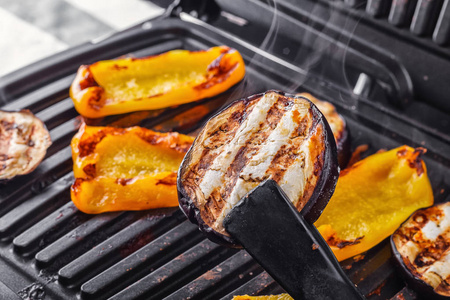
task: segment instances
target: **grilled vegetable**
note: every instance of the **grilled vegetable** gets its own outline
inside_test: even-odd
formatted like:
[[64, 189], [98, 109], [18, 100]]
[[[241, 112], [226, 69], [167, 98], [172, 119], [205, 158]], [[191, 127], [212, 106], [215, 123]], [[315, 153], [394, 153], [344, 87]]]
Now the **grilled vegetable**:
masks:
[[19, 112], [12, 112], [0, 111], [0, 180], [12, 179], [14, 176], [27, 174], [33, 171], [45, 157], [47, 149], [51, 144], [51, 140], [50, 135], [43, 122], [26, 109]]
[[102, 61], [89, 65], [80, 66], [76, 77], [70, 88], [70, 93], [76, 109], [81, 115], [91, 118], [97, 118], [109, 115], [120, 114], [134, 111], [158, 109], [182, 104], [214, 96], [228, 89], [242, 79], [245, 73], [245, 66], [241, 56], [236, 50], [222, 46], [210, 48], [206, 51], [173, 50], [159, 55], [136, 59], [130, 58]]
[[399, 227], [391, 237], [391, 244], [394, 256], [403, 274], [411, 286], [429, 299], [450, 299], [450, 202], [423, 209], [417, 211], [405, 222]]
[[354, 164], [341, 172], [334, 194], [323, 213], [315, 225], [333, 251], [339, 261], [361, 253], [371, 248], [392, 234], [395, 230], [413, 211], [433, 204], [433, 192], [427, 174], [425, 163], [421, 160], [420, 155], [426, 150], [422, 148], [413, 149], [407, 146], [402, 146], [392, 150], [372, 155]]
[[344, 169], [347, 165], [351, 156], [350, 140], [350, 136], [345, 120], [342, 116], [337, 113], [335, 106], [328, 102], [320, 100], [308, 93], [302, 93], [298, 95], [305, 97], [315, 104], [318, 109], [322, 112], [329, 124], [335, 138], [337, 147], [339, 166]]
[[320, 111], [306, 98], [274, 91], [264, 93], [236, 101], [221, 111], [207, 122], [183, 161], [179, 171], [178, 188], [180, 206], [191, 221], [199, 225], [211, 240], [231, 246], [239, 246], [225, 230], [222, 223], [225, 216], [241, 198], [265, 179], [271, 178], [281, 186], [294, 205], [310, 223], [314, 222], [322, 212], [333, 192], [339, 171], [337, 160], [335, 142], [330, 128]]
[[99, 213], [108, 211], [131, 210], [140, 210], [163, 207], [177, 206], [176, 177], [176, 172], [186, 152], [193, 142], [194, 138], [176, 133], [159, 133], [144, 128], [134, 127], [124, 129], [109, 127], [91, 127], [83, 124], [71, 143], [74, 166], [74, 175], [76, 179], [71, 189], [71, 197], [77, 208], [86, 213]]

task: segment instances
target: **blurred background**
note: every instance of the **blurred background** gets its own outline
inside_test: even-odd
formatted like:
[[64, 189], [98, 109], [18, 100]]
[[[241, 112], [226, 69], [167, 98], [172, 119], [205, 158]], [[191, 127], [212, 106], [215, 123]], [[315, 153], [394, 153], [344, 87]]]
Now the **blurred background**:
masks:
[[43, 0], [38, 1], [30, 0], [13, 1], [9, 0], [0, 0], [0, 78], [8, 73], [48, 56], [73, 46], [99, 38], [124, 29], [148, 19], [162, 14], [163, 10], [157, 6], [147, 1], [133, 0]]

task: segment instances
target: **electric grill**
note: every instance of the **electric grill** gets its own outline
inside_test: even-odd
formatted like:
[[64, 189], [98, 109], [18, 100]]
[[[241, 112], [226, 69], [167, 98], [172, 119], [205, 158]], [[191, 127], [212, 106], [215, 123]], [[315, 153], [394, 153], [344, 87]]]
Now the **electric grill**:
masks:
[[[274, 88], [291, 92], [307, 92], [334, 104], [347, 121], [352, 137], [352, 145], [369, 144], [371, 154], [381, 148], [392, 148], [402, 144], [428, 149], [425, 159], [437, 203], [449, 200], [450, 173], [449, 94], [450, 66], [449, 29], [450, 1], [337, 1], [284, 0], [267, 3], [263, 1], [193, 1], [174, 2], [162, 16], [121, 32], [63, 52], [8, 75], [0, 81], [0, 101], [3, 110], [29, 109], [45, 122], [53, 141], [45, 159], [33, 173], [9, 181], [0, 187], [0, 299], [228, 299], [237, 294], [272, 294], [284, 291], [245, 251], [225, 248], [209, 241], [175, 208], [136, 212], [123, 212], [89, 215], [79, 212], [70, 201], [69, 187], [73, 181], [70, 141], [77, 130], [78, 117], [67, 91], [79, 65], [129, 54], [138, 57], [156, 54], [174, 49], [197, 50], [223, 44], [237, 49], [245, 59], [247, 71], [244, 81], [219, 96], [179, 107], [147, 113], [144, 119], [132, 114], [89, 120], [92, 124], [138, 125], [159, 130], [173, 130], [193, 134], [212, 113], [232, 100]], [[346, 274], [368, 299], [419, 299], [418, 295], [404, 283], [393, 266], [387, 240], [356, 259], [349, 259], [340, 263]]]

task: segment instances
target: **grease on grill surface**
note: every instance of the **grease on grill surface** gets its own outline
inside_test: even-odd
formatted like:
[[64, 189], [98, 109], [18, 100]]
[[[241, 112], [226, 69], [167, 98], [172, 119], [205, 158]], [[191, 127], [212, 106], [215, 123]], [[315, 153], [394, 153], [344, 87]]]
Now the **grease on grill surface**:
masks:
[[437, 294], [450, 297], [450, 202], [417, 211], [393, 234], [392, 239], [398, 255], [396, 259], [401, 259], [403, 266], [407, 268], [411, 275], [423, 281], [432, 287]]
[[281, 186], [298, 210], [302, 209], [313, 193], [322, 171], [326, 143], [325, 127], [307, 99], [290, 97], [274, 92], [269, 92], [263, 95], [238, 101], [210, 120], [202, 130], [187, 157], [186, 172], [181, 172], [181, 182], [186, 192], [200, 211], [202, 220], [217, 232], [227, 236], [222, 224], [224, 218], [243, 196], [266, 179], [271, 178]]
[[0, 111], [0, 180], [6, 179], [10, 179], [18, 175], [28, 174], [36, 168], [45, 156], [47, 149], [51, 144], [50, 134], [45, 127], [44, 123], [27, 110], [23, 110], [19, 112], [10, 112]]

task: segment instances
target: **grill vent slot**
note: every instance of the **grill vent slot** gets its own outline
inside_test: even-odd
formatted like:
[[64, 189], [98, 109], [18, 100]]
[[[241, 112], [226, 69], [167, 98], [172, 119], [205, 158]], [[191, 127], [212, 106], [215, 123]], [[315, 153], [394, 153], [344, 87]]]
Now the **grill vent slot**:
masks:
[[408, 29], [412, 35], [431, 38], [433, 42], [441, 46], [449, 45], [450, 39], [450, 0], [358, 0], [340, 0], [353, 9], [363, 10], [372, 17], [386, 20], [391, 24], [396, 27]]

